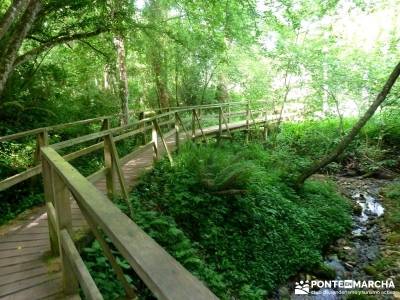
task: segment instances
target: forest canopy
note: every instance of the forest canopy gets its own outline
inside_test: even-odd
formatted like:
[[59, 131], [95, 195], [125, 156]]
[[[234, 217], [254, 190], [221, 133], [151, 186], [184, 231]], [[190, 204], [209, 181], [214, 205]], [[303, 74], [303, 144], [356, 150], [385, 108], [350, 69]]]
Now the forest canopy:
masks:
[[[114, 113], [163, 107], [241, 100], [267, 100], [270, 111], [295, 109], [308, 117], [356, 115], [362, 112], [379, 90], [399, 55], [399, 5], [396, 0], [374, 1], [345, 0], [315, 1], [306, 0], [298, 1], [172, 1], [168, 0], [108, 1], [62, 1], [17, 0], [1, 2], [0, 15], [3, 15], [0, 36], [0, 110], [3, 134], [36, 127]], [[391, 105], [398, 98], [399, 88], [392, 92], [387, 105]]]

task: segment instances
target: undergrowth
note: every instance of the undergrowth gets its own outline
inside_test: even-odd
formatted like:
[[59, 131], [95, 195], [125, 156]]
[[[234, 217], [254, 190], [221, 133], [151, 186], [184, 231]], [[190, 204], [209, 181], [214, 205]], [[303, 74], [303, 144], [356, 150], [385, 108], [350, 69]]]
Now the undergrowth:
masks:
[[[134, 221], [189, 270], [206, 283], [213, 292], [223, 299], [261, 299], [278, 285], [300, 270], [310, 268], [321, 262], [321, 253], [327, 245], [345, 233], [350, 225], [350, 213], [349, 204], [337, 194], [332, 184], [316, 181], [309, 181], [301, 193], [297, 194], [285, 180], [287, 172], [299, 168], [304, 161], [290, 152], [265, 150], [261, 145], [253, 144], [246, 146], [239, 142], [235, 143], [226, 142], [219, 145], [197, 145], [187, 144], [175, 158], [175, 164], [172, 168], [166, 160], [159, 162], [153, 171], [142, 178], [142, 182], [130, 196], [135, 212]], [[102, 255], [92, 247], [85, 250], [86, 259], [100, 287], [117, 284], [112, 278], [112, 272], [106, 265], [99, 269], [99, 265], [92, 261]], [[131, 271], [126, 271], [141, 292], [142, 298], [152, 298]], [[101, 290], [112, 298], [108, 293], [115, 288]]]

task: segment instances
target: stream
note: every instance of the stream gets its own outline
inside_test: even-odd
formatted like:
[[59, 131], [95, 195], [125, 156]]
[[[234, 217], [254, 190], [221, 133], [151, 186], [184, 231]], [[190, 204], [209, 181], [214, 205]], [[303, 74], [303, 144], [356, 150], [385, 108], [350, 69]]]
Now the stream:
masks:
[[[380, 217], [384, 214], [384, 208], [381, 203], [382, 199], [380, 193], [381, 188], [390, 182], [389, 180], [369, 178], [335, 176], [332, 178], [337, 184], [341, 193], [352, 201], [355, 208], [353, 211], [352, 219], [353, 223], [350, 236], [337, 240], [337, 242], [329, 247], [324, 259], [325, 264], [336, 272], [336, 278], [333, 280], [354, 280], [356, 281], [373, 280], [373, 276], [366, 273], [365, 268], [373, 261], [379, 257], [382, 242], [380, 228], [378, 221]], [[296, 278], [287, 285], [280, 288], [275, 294], [274, 299], [293, 299], [334, 300], [346, 299], [346, 296], [340, 294], [345, 288], [320, 288], [318, 295], [313, 295], [309, 294], [303, 295], [294, 294], [295, 287], [299, 287], [298, 283], [304, 284], [315, 280], [322, 280], [309, 274], [299, 273]], [[379, 297], [372, 295], [373, 299], [393, 299], [393, 295], [379, 295]]]

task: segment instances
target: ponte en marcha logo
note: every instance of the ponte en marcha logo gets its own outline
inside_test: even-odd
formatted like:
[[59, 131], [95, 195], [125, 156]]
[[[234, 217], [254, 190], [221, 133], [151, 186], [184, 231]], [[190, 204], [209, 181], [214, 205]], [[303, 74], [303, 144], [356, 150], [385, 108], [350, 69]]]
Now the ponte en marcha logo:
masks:
[[328, 280], [330, 281], [322, 280], [309, 280], [296, 282], [295, 287], [295, 295], [301, 295], [318, 294], [321, 289], [340, 290], [345, 292], [352, 290], [374, 290], [381, 291], [385, 290], [385, 293], [388, 294], [394, 292], [395, 286], [393, 280], [389, 279], [385, 280], [377, 281], [369, 280], [365, 281], [357, 280]]

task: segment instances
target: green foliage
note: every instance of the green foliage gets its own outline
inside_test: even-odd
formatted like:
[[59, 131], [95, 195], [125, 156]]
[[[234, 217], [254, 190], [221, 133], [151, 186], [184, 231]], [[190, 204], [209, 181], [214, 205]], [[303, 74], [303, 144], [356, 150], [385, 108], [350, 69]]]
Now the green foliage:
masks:
[[[287, 185], [282, 177], [284, 173], [274, 161], [288, 161], [288, 157], [281, 152], [265, 151], [260, 145], [252, 144], [246, 147], [240, 144], [225, 143], [220, 146], [199, 146], [187, 145], [175, 159], [175, 166], [171, 168], [166, 161], [160, 163], [150, 175], [145, 176], [144, 183], [138, 187], [134, 195], [150, 210], [158, 210], [173, 219], [177, 225], [198, 247], [209, 267], [222, 276], [227, 289], [218, 296], [227, 298], [240, 296], [244, 299], [259, 299], [262, 294], [271, 292], [273, 288], [301, 269], [317, 264], [321, 260], [320, 252], [323, 248], [346, 231], [350, 224], [348, 203], [338, 196], [331, 185], [319, 182], [311, 182], [307, 184], [302, 194], [298, 195]], [[156, 239], [160, 244], [164, 241], [162, 232]], [[209, 284], [213, 283], [199, 276]], [[292, 162], [296, 159], [289, 154]]]
[[349, 229], [351, 208], [348, 203], [337, 194], [333, 185], [317, 181], [308, 182], [301, 194], [297, 194], [285, 181], [286, 168], [281, 167], [280, 161], [291, 161], [296, 167], [298, 158], [289, 152], [264, 150], [261, 145], [255, 144], [244, 146], [240, 143], [227, 143], [218, 145], [198, 146], [186, 144], [175, 158], [175, 164], [172, 168], [166, 160], [159, 162], [153, 171], [142, 178], [142, 182], [132, 194], [131, 199], [135, 213], [134, 221], [188, 269], [201, 279], [222, 299], [260, 299], [272, 291], [278, 285], [300, 270], [311, 268], [321, 262], [321, 251], [330, 243], [342, 235]]
[[[19, 214], [30, 208], [44, 204], [44, 196], [42, 192], [35, 190], [30, 190], [25, 187], [15, 188], [11, 191], [2, 192], [0, 196], [0, 203], [1, 201], [0, 210], [0, 225], [14, 218]], [[29, 181], [28, 183], [24, 185], [29, 185]]]
[[[119, 281], [115, 279], [115, 274], [111, 266], [107, 260], [107, 258], [102, 255], [102, 251], [100, 245], [96, 240], [91, 245], [91, 247], [85, 248], [83, 249], [82, 256], [88, 269], [92, 274], [97, 274], [94, 278], [96, 284], [99, 288], [106, 299], [117, 299], [124, 295], [123, 287]], [[122, 268], [125, 265], [121, 263], [119, 264]]]
[[[400, 131], [400, 118], [398, 118], [398, 109], [393, 108], [389, 108], [382, 113], [372, 118], [368, 124], [362, 129], [360, 133], [346, 149], [337, 162], [331, 164], [325, 168], [326, 171], [336, 173], [342, 169], [346, 162], [351, 162], [356, 164], [358, 169], [361, 174], [369, 173], [383, 168], [396, 169], [398, 165], [397, 153]], [[321, 121], [309, 120], [299, 123], [286, 123], [282, 124], [282, 129], [279, 134], [273, 135], [271, 140], [268, 142], [268, 146], [273, 148], [277, 151], [285, 151], [290, 152], [298, 157], [302, 157], [302, 161], [297, 160], [302, 166], [306, 166], [330, 152], [340, 141], [342, 137], [339, 127], [339, 122], [337, 118], [329, 118]], [[343, 128], [344, 132], [348, 132], [356, 120], [353, 118], [343, 118]], [[312, 151], [310, 151], [310, 145], [312, 145]]]

